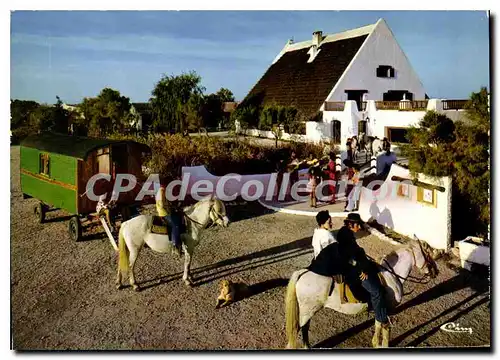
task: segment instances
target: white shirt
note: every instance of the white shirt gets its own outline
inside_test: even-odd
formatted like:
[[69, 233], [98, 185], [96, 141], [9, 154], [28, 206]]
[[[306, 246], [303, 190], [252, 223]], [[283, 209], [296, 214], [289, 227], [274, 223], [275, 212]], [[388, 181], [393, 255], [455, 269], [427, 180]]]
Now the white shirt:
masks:
[[332, 233], [328, 230], [322, 228], [318, 228], [314, 230], [314, 232], [312, 242], [313, 247], [314, 251], [314, 257], [316, 258], [317, 256], [321, 251], [323, 249], [327, 246], [333, 243], [337, 242], [335, 238]]

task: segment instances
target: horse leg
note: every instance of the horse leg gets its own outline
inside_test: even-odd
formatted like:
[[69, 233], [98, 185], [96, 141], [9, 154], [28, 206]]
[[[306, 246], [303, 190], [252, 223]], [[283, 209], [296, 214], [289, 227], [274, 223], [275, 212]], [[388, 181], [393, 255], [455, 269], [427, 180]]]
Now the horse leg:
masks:
[[118, 271], [116, 281], [116, 287], [118, 290], [122, 289], [122, 273], [120, 268], [118, 265]]
[[308, 349], [310, 349], [311, 348], [309, 340], [309, 332], [310, 322], [311, 320], [309, 319], [301, 328], [302, 337], [303, 343], [303, 348]]
[[193, 285], [193, 280], [189, 273], [190, 269], [191, 259], [192, 254], [191, 253], [191, 249], [186, 248], [185, 251], [184, 271], [182, 280], [183, 280], [186, 285], [191, 286]]
[[134, 273], [134, 269], [135, 263], [137, 259], [139, 251], [139, 249], [130, 249], [129, 262], [130, 260], [130, 285], [132, 286], [133, 290], [138, 291], [140, 290], [139, 286], [136, 283]]

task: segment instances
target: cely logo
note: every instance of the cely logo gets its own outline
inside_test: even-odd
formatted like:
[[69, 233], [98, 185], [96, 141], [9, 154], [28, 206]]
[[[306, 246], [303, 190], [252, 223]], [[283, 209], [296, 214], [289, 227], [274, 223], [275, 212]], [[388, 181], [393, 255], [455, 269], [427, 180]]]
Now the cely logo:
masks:
[[457, 323], [450, 322], [442, 325], [441, 325], [440, 329], [447, 332], [467, 332], [470, 334], [472, 334], [472, 328], [468, 328], [462, 327]]

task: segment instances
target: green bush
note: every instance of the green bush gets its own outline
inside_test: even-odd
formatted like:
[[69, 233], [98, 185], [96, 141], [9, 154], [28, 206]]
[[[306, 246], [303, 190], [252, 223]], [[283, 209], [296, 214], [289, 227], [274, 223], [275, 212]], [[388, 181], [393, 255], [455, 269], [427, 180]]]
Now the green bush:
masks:
[[228, 139], [223, 139], [216, 137], [185, 137], [179, 134], [154, 134], [147, 137], [138, 137], [131, 135], [114, 134], [111, 138], [134, 140], [148, 145], [151, 149], [151, 156], [145, 164], [149, 169], [151, 173], [157, 173], [168, 181], [181, 177], [183, 166], [191, 166], [204, 165], [208, 171], [217, 176], [221, 176], [230, 173], [236, 173], [241, 175], [256, 174], [263, 174], [275, 172], [279, 160], [288, 158], [293, 150], [299, 158], [319, 157], [323, 156], [323, 146], [313, 144], [289, 142], [277, 148], [257, 145], [246, 140]]

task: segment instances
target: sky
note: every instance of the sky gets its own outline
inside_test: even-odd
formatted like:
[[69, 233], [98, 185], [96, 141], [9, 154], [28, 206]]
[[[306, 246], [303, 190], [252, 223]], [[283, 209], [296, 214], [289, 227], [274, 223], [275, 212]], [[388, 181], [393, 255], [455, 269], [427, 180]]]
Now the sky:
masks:
[[464, 99], [482, 86], [489, 86], [489, 24], [487, 13], [482, 11], [227, 11], [15, 11], [11, 15], [11, 98], [55, 103], [57, 94], [67, 104], [79, 103], [83, 98], [96, 96], [104, 87], [114, 88], [135, 102], [147, 102], [152, 90], [163, 74], [175, 75], [194, 70], [200, 75], [207, 94], [215, 92], [222, 87], [230, 89], [238, 100], [242, 100], [267, 69], [288, 40], [292, 38], [297, 42], [311, 39], [313, 30], [321, 30], [325, 34], [334, 33], [374, 23], [382, 17], [388, 24], [431, 98]]

